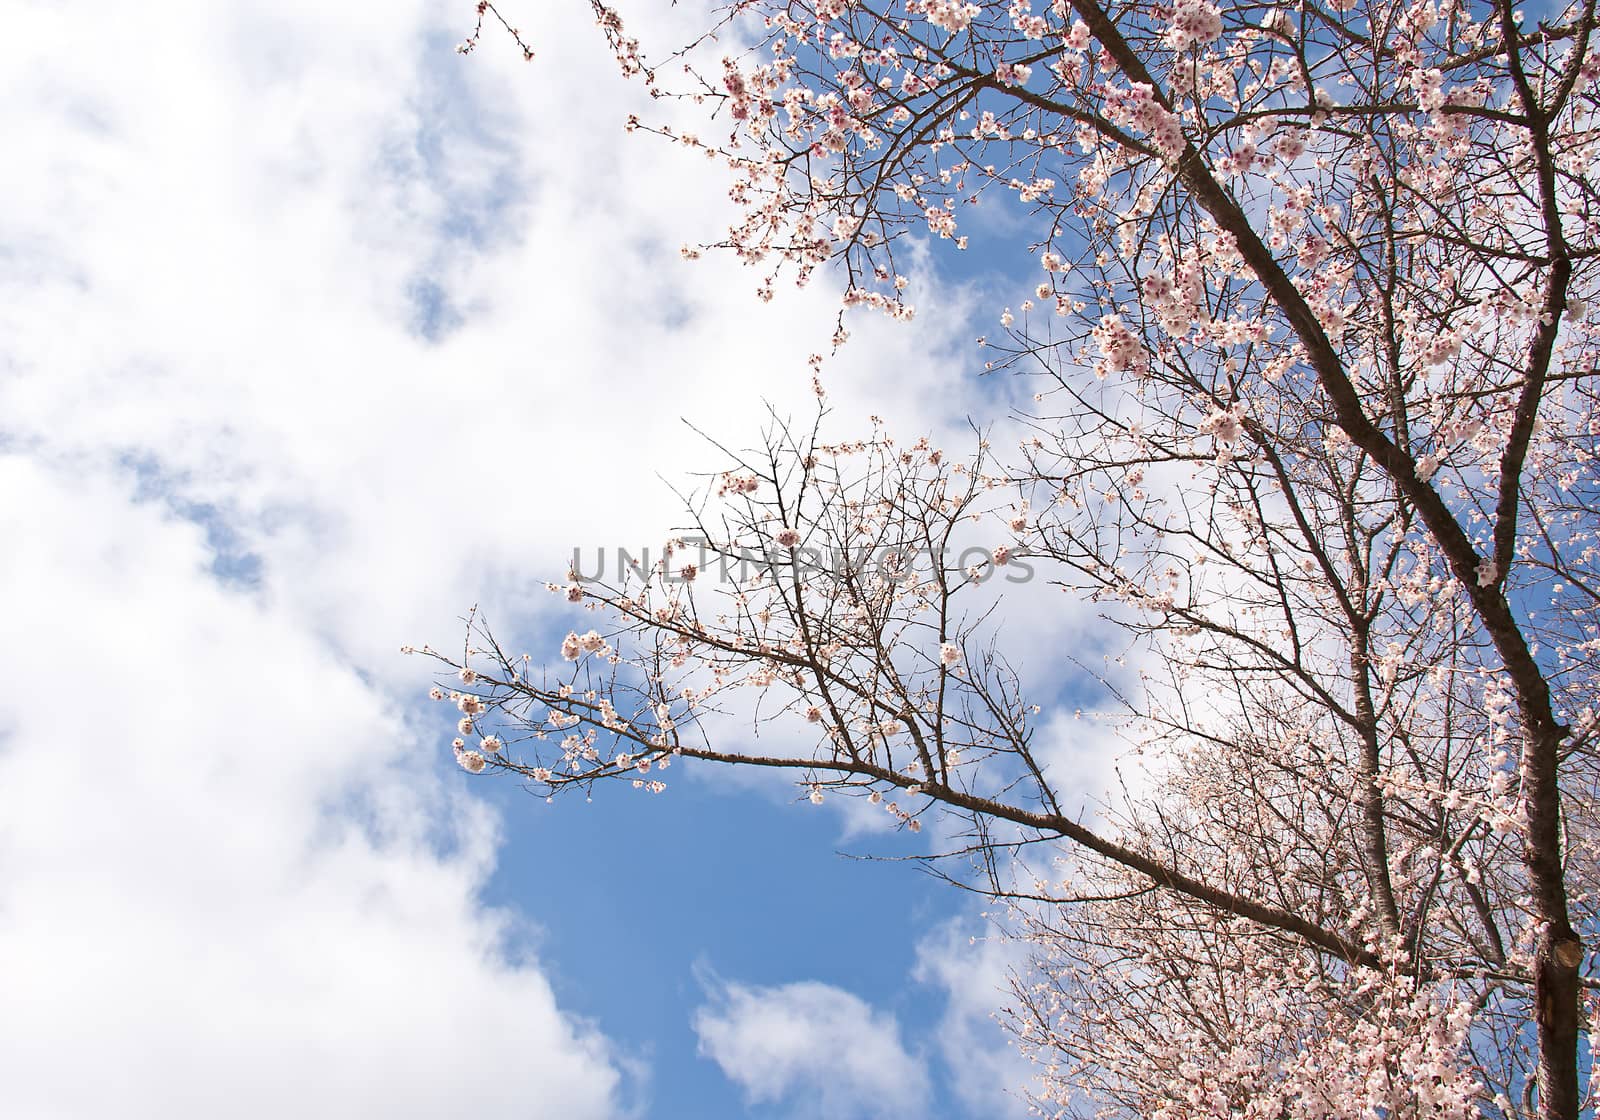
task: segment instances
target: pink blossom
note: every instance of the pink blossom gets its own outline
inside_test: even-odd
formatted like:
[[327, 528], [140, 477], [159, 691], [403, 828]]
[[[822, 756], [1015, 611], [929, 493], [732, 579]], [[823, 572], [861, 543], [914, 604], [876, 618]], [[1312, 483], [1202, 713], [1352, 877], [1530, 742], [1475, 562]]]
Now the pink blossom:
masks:
[[1226, 407], [1213, 410], [1199, 425], [1200, 431], [1210, 434], [1223, 443], [1234, 443], [1243, 432], [1242, 417], [1242, 406], [1236, 403]]
[[1213, 42], [1222, 35], [1222, 22], [1220, 8], [1206, 0], [1180, 0], [1173, 9], [1170, 25], [1164, 36], [1164, 42], [1172, 50], [1183, 50], [1193, 45], [1204, 45]]
[[1103, 316], [1091, 333], [1098, 344], [1107, 369], [1116, 372], [1130, 372], [1138, 376], [1144, 375], [1149, 368], [1145, 350], [1138, 338], [1124, 323], [1120, 315], [1109, 314]]

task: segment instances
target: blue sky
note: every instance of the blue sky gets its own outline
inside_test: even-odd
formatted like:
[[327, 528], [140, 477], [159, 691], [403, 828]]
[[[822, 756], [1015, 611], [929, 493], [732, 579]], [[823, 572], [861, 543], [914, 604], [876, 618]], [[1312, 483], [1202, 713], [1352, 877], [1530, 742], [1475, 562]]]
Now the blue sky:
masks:
[[[449, 762], [447, 720], [425, 698], [427, 668], [397, 647], [458, 640], [457, 615], [480, 602], [520, 646], [553, 648], [570, 621], [539, 589], [577, 546], [650, 544], [679, 522], [666, 479], [707, 464], [679, 416], [734, 442], [755, 430], [766, 399], [802, 412], [811, 392], [803, 357], [826, 344], [837, 294], [825, 281], [760, 306], [753, 274], [725, 260], [679, 261], [678, 243], [717, 234], [723, 185], [717, 169], [619, 126], [639, 103], [580, 12], [527, 14], [541, 57], [528, 66], [492, 34], [470, 60], [454, 54], [472, 5], [324, 3], [121, 5], [8, 3], [0, 142], [15, 161], [0, 188], [0, 532], [8, 634], [0, 664], [0, 959], [29, 962], [0, 1028], [0, 1081], [26, 1117], [280, 1115], [657, 1117], [1003, 1115], [1018, 1069], [988, 1017], [1007, 950], [979, 943], [976, 903], [906, 865], [841, 857], [926, 852], [928, 840], [890, 832], [853, 836], [837, 808], [798, 804], [782, 783], [685, 772], [667, 794], [542, 804], [508, 783], [468, 779]], [[973, 340], [1033, 273], [1025, 259], [940, 256], [909, 328], [863, 317], [826, 375], [840, 435], [857, 435], [875, 413], [896, 433], [960, 442], [967, 415], [999, 417], [1013, 384], [978, 378]], [[1003, 623], [1018, 661], [1043, 667], [1078, 614], [1025, 609]]]

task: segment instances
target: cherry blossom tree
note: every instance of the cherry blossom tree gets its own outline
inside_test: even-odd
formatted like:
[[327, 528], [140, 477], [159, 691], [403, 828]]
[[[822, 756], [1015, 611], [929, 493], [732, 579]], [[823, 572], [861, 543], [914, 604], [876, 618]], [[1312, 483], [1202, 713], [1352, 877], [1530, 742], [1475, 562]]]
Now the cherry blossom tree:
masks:
[[[629, 122], [726, 162], [738, 219], [715, 241], [757, 268], [762, 299], [783, 279], [840, 278], [845, 302], [912, 319], [905, 251], [913, 241], [958, 253], [983, 229], [1025, 229], [1007, 248], [1038, 277], [986, 341], [987, 367], [1032, 380], [1035, 407], [1014, 418], [986, 418], [970, 452], [881, 430], [850, 440], [775, 418], [755, 452], [729, 451], [679, 540], [632, 577], [550, 584], [595, 620], [549, 657], [510, 654], [476, 618], [436, 692], [459, 707], [461, 766], [518, 775], [551, 796], [612, 782], [659, 793], [675, 760], [788, 770], [809, 798], [861, 797], [913, 832], [928, 822], [979, 875], [950, 874], [1014, 905], [1037, 951], [1008, 1015], [1044, 1075], [1042, 1110], [1163, 1117], [1548, 1117], [1585, 1115], [1596, 898], [1596, 699], [1600, 609], [1596, 290], [1600, 195], [1589, 169], [1600, 143], [1593, 0], [1536, 23], [1510, 4], [1461, 0], [1131, 1], [745, 0], [708, 16], [706, 34], [676, 53], [649, 54], [609, 7], [594, 10], [626, 74], [704, 114], [706, 140], [666, 122]], [[1117, 802], [1088, 814], [1041, 738], [1036, 678], [1063, 670], [1011, 657], [994, 624], [1018, 564], [1129, 637], [1128, 673], [1104, 680], [1116, 727], [1144, 764]], [[731, 717], [753, 719], [773, 748], [746, 750]]]

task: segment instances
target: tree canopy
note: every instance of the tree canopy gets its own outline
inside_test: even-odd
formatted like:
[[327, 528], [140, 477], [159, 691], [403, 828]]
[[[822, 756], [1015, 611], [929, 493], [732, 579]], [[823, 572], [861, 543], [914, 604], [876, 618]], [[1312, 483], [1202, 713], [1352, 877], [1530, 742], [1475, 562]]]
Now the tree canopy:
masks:
[[[708, 15], [704, 37], [653, 53], [602, 5], [596, 18], [626, 74], [704, 114], [701, 133], [642, 118], [629, 123], [725, 161], [739, 218], [712, 244], [749, 262], [767, 299], [783, 279], [842, 284], [844, 302], [913, 321], [911, 247], [967, 248], [978, 203], [1015, 212], [1004, 247], [1037, 269], [1035, 288], [985, 341], [988, 365], [1032, 382], [1017, 446], [952, 450], [878, 428], [841, 441], [822, 423], [775, 419], [753, 453], [726, 450], [683, 535], [637, 579], [557, 579], [550, 589], [595, 613], [547, 658], [516, 657], [476, 621], [438, 696], [460, 707], [462, 767], [516, 775], [550, 796], [616, 781], [659, 791], [676, 759], [791, 771], [808, 796], [867, 798], [912, 831], [938, 819], [980, 875], [954, 875], [1014, 904], [1035, 950], [1007, 1018], [1043, 1072], [1047, 1113], [1163, 1117], [1535, 1117], [1585, 1115], [1596, 905], [1596, 660], [1600, 645], [1596, 262], [1600, 216], [1593, 0], [1537, 22], [1507, 0], [965, 3], [960, 0], [745, 0]], [[1115, 805], [1089, 816], [1039, 754], [1029, 676], [989, 625], [994, 586], [1017, 563], [1100, 610], [1132, 639], [1138, 683], [1105, 682], [1147, 769]], [[758, 756], [726, 731], [728, 712], [787, 725], [786, 747]], [[1065, 873], [1037, 875], [1037, 852], [1071, 856]]]

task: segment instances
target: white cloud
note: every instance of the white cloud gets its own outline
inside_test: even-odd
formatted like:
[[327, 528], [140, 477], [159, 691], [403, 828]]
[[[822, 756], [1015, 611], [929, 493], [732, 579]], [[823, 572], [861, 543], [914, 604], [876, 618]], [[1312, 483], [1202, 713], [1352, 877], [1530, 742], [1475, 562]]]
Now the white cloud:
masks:
[[694, 1022], [702, 1053], [715, 1061], [727, 1077], [739, 1084], [753, 1104], [787, 1104], [796, 1116], [840, 1118], [919, 1115], [930, 1095], [925, 1066], [904, 1048], [897, 1019], [844, 990], [821, 982], [805, 981], [770, 987], [719, 984], [708, 1003], [696, 1012]]
[[[2, 49], [8, 105], [0, 140], [26, 162], [0, 191], [0, 241], [26, 247], [0, 275], [0, 324], [12, 340], [12, 372], [0, 395], [8, 426], [42, 451], [101, 459], [131, 452], [152, 455], [185, 496], [214, 503], [264, 561], [269, 584], [370, 663], [404, 640], [425, 641], [475, 597], [487, 573], [524, 584], [560, 574], [573, 545], [651, 545], [681, 520], [678, 501], [658, 478], [705, 467], [713, 455], [677, 418], [742, 447], [759, 426], [767, 398], [804, 417], [811, 406], [805, 354], [825, 347], [838, 295], [826, 280], [762, 306], [751, 296], [758, 274], [720, 256], [691, 265], [677, 259], [678, 242], [718, 234], [726, 174], [680, 149], [620, 130], [640, 91], [622, 82], [578, 9], [541, 12], [541, 58], [525, 66], [495, 39], [464, 61], [420, 8], [323, 4], [164, 8], [165, 20], [124, 6], [95, 13], [92, 37], [72, 10], [32, 9]], [[858, 434], [871, 410], [900, 434], [959, 428], [978, 391], [946, 352], [960, 334], [959, 316], [928, 315], [915, 331], [854, 315], [855, 339], [826, 374], [843, 434]], [[431, 343], [415, 336], [419, 281], [460, 314], [460, 328]]]
[[945, 990], [946, 1010], [933, 1034], [957, 1097], [978, 1115], [1017, 1117], [1029, 1115], [1022, 1091], [1035, 1079], [1031, 1063], [1013, 1047], [995, 1012], [1010, 998], [1012, 970], [1026, 968], [1027, 944], [1002, 936], [1001, 926], [956, 918], [936, 927], [918, 944], [914, 979]]
[[[483, 908], [475, 896], [492, 864], [495, 823], [479, 809], [445, 803], [424, 778], [414, 738], [383, 697], [280, 614], [227, 591], [207, 576], [211, 555], [197, 526], [165, 516], [157, 503], [131, 504], [125, 483], [53, 472], [8, 455], [0, 461], [0, 585], [7, 588], [8, 641], [0, 645], [0, 922], [0, 958], [8, 961], [0, 1067], [10, 1112], [31, 1118], [333, 1115], [536, 1117], [615, 1116], [621, 1077], [600, 1037], [563, 1016], [538, 968], [507, 951], [508, 917]], [[436, 851], [442, 830], [452, 851]]]
[[[769, 399], [803, 414], [810, 404], [805, 354], [826, 344], [837, 302], [827, 283], [757, 305], [754, 274], [723, 259], [680, 263], [678, 242], [717, 235], [722, 172], [619, 126], [641, 95], [623, 84], [580, 8], [539, 9], [539, 60], [526, 67], [491, 36], [469, 61], [452, 54], [472, 7], [402, 2], [195, 3], [16, 5], [0, 48], [0, 145], [12, 162], [0, 190], [0, 479], [0, 673], [0, 959], [25, 964], [7, 975], [0, 1070], [12, 1111], [29, 1117], [188, 1115], [602, 1116], [618, 1109], [622, 1064], [596, 1032], [561, 1012], [512, 917], [483, 908], [477, 893], [494, 866], [494, 822], [480, 803], [430, 778], [441, 743], [418, 744], [403, 697], [426, 686], [425, 669], [394, 654], [400, 643], [454, 640], [452, 619], [479, 596], [496, 611], [525, 608], [528, 586], [560, 571], [573, 544], [654, 544], [676, 520], [677, 502], [655, 476], [706, 464], [678, 415], [741, 445]], [[897, 434], [956, 433], [977, 392], [954, 357], [961, 315], [926, 315], [914, 332], [861, 316], [852, 342], [825, 374], [845, 434], [877, 411]], [[905, 1084], [879, 1087], [897, 1101], [924, 1093], [889, 1020], [868, 1010], [860, 1029]], [[214, 580], [210, 529], [253, 563], [248, 587]]]

